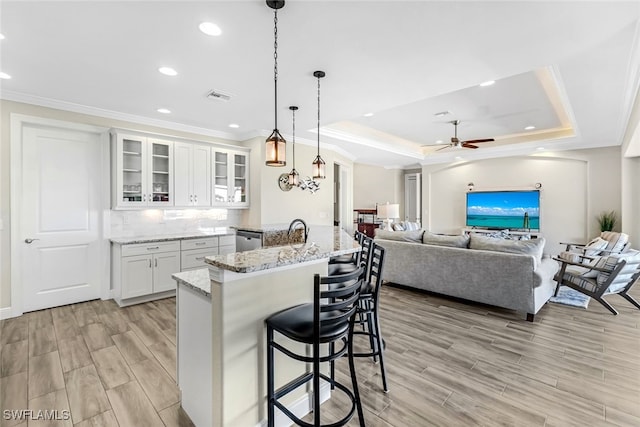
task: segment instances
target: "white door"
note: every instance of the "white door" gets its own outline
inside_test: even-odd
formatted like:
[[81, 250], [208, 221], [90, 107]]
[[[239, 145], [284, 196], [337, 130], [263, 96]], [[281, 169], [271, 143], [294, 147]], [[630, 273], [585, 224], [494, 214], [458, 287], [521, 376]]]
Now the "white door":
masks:
[[194, 204], [197, 206], [207, 206], [211, 205], [211, 152], [210, 147], [195, 145], [193, 147], [193, 160], [191, 164], [192, 186], [192, 192], [194, 199]]
[[189, 206], [193, 204], [193, 194], [191, 190], [191, 169], [192, 145], [184, 143], [174, 143], [174, 183], [175, 205], [178, 206]]
[[180, 252], [169, 252], [167, 253], [154, 254], [153, 283], [153, 291], [158, 292], [176, 289], [176, 283], [172, 276], [172, 274], [180, 271]]
[[130, 298], [149, 294], [153, 292], [153, 255], [139, 255], [137, 256], [122, 257], [122, 285], [121, 298]]
[[29, 311], [100, 298], [102, 257], [100, 245], [102, 223], [101, 200], [102, 196], [101, 173], [101, 139], [99, 134], [57, 128], [25, 126], [23, 130], [22, 153], [22, 180], [20, 217], [23, 303], [23, 311]]

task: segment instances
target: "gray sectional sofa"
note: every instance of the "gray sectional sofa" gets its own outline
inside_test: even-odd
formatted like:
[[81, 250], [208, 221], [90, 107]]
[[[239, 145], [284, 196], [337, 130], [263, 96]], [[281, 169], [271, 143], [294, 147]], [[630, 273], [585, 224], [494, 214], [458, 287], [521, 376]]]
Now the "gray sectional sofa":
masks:
[[530, 322], [534, 316], [554, 293], [556, 284], [552, 279], [558, 268], [558, 264], [548, 256], [543, 256], [544, 238], [518, 241], [497, 239], [478, 235], [462, 236], [444, 236], [421, 231], [390, 232], [376, 229], [375, 242], [386, 249], [384, 273], [383, 279], [388, 282], [524, 312]]

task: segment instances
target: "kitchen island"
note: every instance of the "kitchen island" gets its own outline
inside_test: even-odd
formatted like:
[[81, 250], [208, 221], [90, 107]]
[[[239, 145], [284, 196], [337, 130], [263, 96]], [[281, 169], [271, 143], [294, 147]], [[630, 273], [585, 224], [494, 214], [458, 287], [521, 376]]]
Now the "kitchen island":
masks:
[[[266, 317], [283, 309], [302, 303], [311, 302], [313, 297], [313, 274], [327, 275], [328, 257], [356, 252], [361, 249], [349, 234], [337, 228], [312, 226], [307, 242], [210, 257], [205, 258], [209, 269], [174, 274], [178, 284], [177, 314], [178, 384], [182, 393], [182, 406], [197, 426], [257, 426], [266, 421], [266, 340], [264, 322]], [[305, 370], [304, 364], [277, 357], [276, 387], [284, 384]], [[304, 389], [297, 395], [292, 394], [289, 404], [292, 411], [301, 416], [309, 411], [309, 393]], [[320, 392], [326, 400], [330, 395], [327, 387]], [[286, 421], [280, 422], [276, 416], [276, 425], [286, 425]], [[291, 346], [295, 351], [303, 348]]]

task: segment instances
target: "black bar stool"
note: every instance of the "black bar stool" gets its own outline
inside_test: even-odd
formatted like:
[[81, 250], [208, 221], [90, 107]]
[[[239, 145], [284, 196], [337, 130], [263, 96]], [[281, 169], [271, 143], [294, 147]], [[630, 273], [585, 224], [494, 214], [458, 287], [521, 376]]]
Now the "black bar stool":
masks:
[[[267, 331], [267, 372], [268, 404], [268, 426], [273, 427], [276, 406], [280, 410], [296, 424], [305, 427], [321, 427], [320, 406], [320, 378], [328, 382], [332, 389], [336, 388], [345, 393], [352, 403], [350, 410], [342, 419], [328, 425], [338, 427], [346, 425], [357, 410], [360, 426], [364, 427], [363, 413], [357, 383], [353, 355], [353, 331], [360, 293], [366, 274], [365, 268], [361, 267], [349, 273], [341, 275], [322, 277], [318, 274], [314, 275], [314, 298], [313, 303], [299, 305], [279, 312], [266, 319]], [[310, 381], [313, 385], [313, 404], [314, 420], [313, 424], [305, 422], [297, 417], [278, 400], [285, 395]], [[275, 391], [274, 349], [296, 360], [312, 364], [312, 370], [301, 375]], [[348, 356], [352, 386], [352, 390], [334, 379], [320, 372], [320, 364], [327, 362], [331, 363], [346, 354]], [[278, 332], [291, 340], [312, 345], [312, 356], [297, 354], [274, 341], [274, 332]], [[319, 344], [329, 344], [327, 354], [321, 356]]]
[[[331, 257], [328, 264], [352, 264], [359, 265], [359, 252], [354, 254], [340, 255], [339, 256]], [[354, 239], [361, 245], [364, 238], [366, 238], [366, 235], [357, 230], [354, 233]]]
[[379, 245], [374, 243], [371, 250], [370, 268], [360, 293], [358, 311], [358, 318], [357, 323], [363, 326], [362, 330], [357, 330], [353, 333], [355, 334], [368, 336], [370, 344], [371, 351], [364, 353], [354, 353], [353, 357], [372, 357], [375, 363], [379, 356], [379, 360], [384, 393], [388, 392], [384, 362], [384, 343], [381, 332], [379, 318], [379, 304], [385, 253], [385, 249]]
[[364, 235], [360, 243], [361, 247], [361, 251], [357, 253], [355, 260], [349, 263], [330, 263], [328, 266], [328, 272], [329, 276], [344, 274], [356, 270], [360, 265], [364, 264], [368, 272], [369, 267], [369, 260], [373, 243], [373, 239]]

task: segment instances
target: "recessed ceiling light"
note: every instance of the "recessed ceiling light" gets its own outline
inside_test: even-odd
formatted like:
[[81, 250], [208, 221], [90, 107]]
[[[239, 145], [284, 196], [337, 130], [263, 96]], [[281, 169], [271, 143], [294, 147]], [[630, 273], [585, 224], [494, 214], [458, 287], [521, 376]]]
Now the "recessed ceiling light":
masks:
[[460, 156], [455, 156], [455, 160], [461, 160], [464, 159]]
[[161, 67], [157, 70], [161, 73], [168, 76], [175, 76], [178, 74], [176, 70], [170, 67]]
[[495, 84], [495, 80], [488, 80], [490, 81], [486, 81], [480, 84], [479, 86], [484, 87], [490, 86], [494, 84]]
[[222, 31], [220, 27], [217, 25], [213, 23], [209, 22], [204, 22], [199, 25], [200, 32], [201, 31], [207, 35], [213, 36], [217, 36], [221, 35]]
[[532, 130], [536, 128], [535, 126], [531, 125], [529, 126], [527, 126], [523, 129], [528, 130]]
[[164, 114], [169, 114], [172, 112], [168, 109], [164, 108], [161, 108], [157, 109], [157, 112]]
[[235, 129], [241, 127], [238, 124], [232, 123], [230, 124], [229, 125], [230, 128], [234, 128]]
[[371, 117], [375, 114], [371, 112], [367, 113], [366, 113], [362, 116], [367, 117]]
[[537, 147], [537, 150], [540, 151], [545, 150], [545, 147]]
[[0, 79], [11, 79], [11, 76], [3, 72], [0, 72]]
[[443, 142], [443, 140], [439, 140], [435, 141], [435, 144], [442, 144]]
[[434, 116], [438, 118], [443, 117], [452, 113], [449, 111], [440, 111], [442, 112], [435, 113]]
[[0, 40], [6, 39], [5, 38], [5, 36], [4, 35], [0, 33]]

